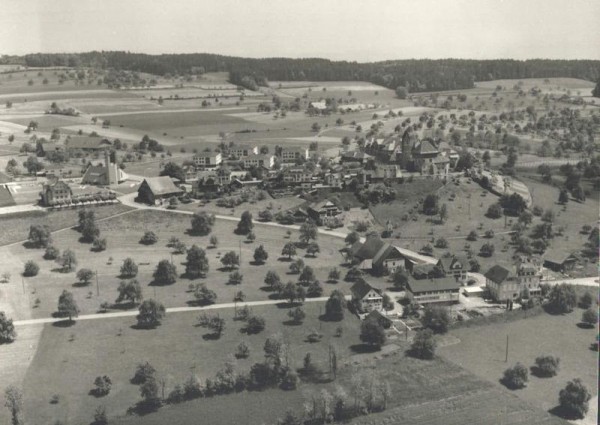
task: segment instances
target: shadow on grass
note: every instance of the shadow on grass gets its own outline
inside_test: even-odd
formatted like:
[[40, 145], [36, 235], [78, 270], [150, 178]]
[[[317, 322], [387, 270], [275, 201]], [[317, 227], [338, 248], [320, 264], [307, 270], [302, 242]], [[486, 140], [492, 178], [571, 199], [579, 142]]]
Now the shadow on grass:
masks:
[[160, 323], [153, 325], [141, 325], [137, 323], [132, 325], [131, 324], [130, 328], [136, 330], [146, 330], [144, 331], [154, 330], [161, 325], [160, 324]]
[[220, 339], [221, 334], [220, 336], [218, 333], [207, 333], [202, 336], [203, 340], [210, 341], [212, 341]]
[[[54, 322], [53, 321], [52, 326], [59, 328], [68, 328], [74, 326], [76, 323], [76, 321], [68, 318], [64, 318], [66, 319], [60, 321]], [[56, 316], [59, 317], [61, 316]]]
[[249, 264], [255, 266], [261, 266], [265, 264], [265, 262], [263, 261], [259, 262], [252, 260], [254, 261], [250, 261]]
[[595, 325], [593, 324], [588, 323], [584, 322], [579, 322], [578, 324], [577, 322], [577, 327], [579, 327], [581, 329], [591, 329], [595, 328]]
[[288, 257], [280, 256], [277, 260], [281, 262], [289, 262], [293, 261], [293, 259]]
[[299, 322], [294, 320], [287, 320], [283, 322], [283, 325], [288, 326], [298, 326], [303, 324], [303, 322]]
[[559, 405], [547, 411], [550, 413], [563, 419], [571, 421], [574, 420], [582, 419], [582, 417], [575, 412], [570, 409], [566, 409], [565, 407]]
[[144, 416], [151, 413], [157, 412], [161, 405], [160, 401], [152, 403], [144, 400], [137, 403], [132, 407], [127, 410], [127, 415], [133, 415]]
[[339, 318], [333, 318], [324, 313], [324, 314], [319, 315], [318, 319], [321, 321], [326, 322], [341, 322], [343, 319], [343, 317]]
[[91, 286], [90, 285], [91, 282], [86, 283], [84, 282], [80, 282], [80, 281], [72, 284], [72, 287], [77, 287], [79, 288]]
[[513, 391], [520, 390], [526, 388], [526, 385], [522, 386], [519, 386], [515, 385], [507, 380], [503, 377], [504, 378], [499, 379], [499, 383], [504, 386], [508, 389]]
[[170, 286], [174, 284], [175, 282], [170, 283], [162, 282], [157, 282], [156, 280], [152, 280], [148, 285], [149, 286], [158, 286], [156, 287]]
[[138, 303], [130, 302], [126, 302], [124, 303], [113, 303], [110, 307], [110, 309], [123, 311], [132, 309], [136, 307]]
[[354, 353], [359, 354], [375, 353], [381, 350], [381, 347], [376, 345], [364, 344], [355, 344], [350, 346], [350, 348]]
[[195, 307], [201, 307], [210, 305], [214, 304], [214, 302], [210, 302], [195, 300], [188, 300], [190, 301], [186, 301], [186, 303], [188, 306]]
[[289, 309], [295, 307], [300, 307], [304, 304], [300, 302], [289, 303], [288, 301], [282, 300], [282, 302], [275, 304], [277, 308], [282, 309]]

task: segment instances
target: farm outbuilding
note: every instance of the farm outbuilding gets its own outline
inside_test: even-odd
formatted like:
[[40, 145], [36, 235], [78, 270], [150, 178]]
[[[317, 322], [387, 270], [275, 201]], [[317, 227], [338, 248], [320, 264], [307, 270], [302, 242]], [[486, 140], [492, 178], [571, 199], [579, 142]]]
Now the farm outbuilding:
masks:
[[159, 204], [164, 199], [179, 195], [184, 191], [176, 186], [173, 181], [169, 176], [162, 176], [160, 177], [146, 178], [141, 184], [138, 190], [138, 196], [135, 201], [146, 203], [153, 205]]

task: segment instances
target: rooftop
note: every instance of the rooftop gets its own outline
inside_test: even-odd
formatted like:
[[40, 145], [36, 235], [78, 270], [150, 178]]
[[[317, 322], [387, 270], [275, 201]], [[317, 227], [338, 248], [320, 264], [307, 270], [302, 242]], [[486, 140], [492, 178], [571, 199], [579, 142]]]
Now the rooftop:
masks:
[[408, 285], [411, 292], [416, 293], [436, 291], [440, 291], [459, 290], [461, 285], [458, 283], [454, 277], [445, 277], [443, 278], [431, 279], [413, 280], [409, 280]]

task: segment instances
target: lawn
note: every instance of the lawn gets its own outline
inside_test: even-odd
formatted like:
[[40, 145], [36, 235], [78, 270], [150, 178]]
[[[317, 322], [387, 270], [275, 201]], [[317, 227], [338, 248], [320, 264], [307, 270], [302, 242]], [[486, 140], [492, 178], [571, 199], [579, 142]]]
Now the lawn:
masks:
[[[154, 330], [138, 330], [130, 328], [136, 321], [132, 318], [81, 321], [70, 327], [46, 325], [38, 346], [38, 350], [24, 381], [25, 412], [35, 412], [35, 417], [27, 416], [30, 425], [45, 425], [58, 419], [68, 423], [89, 423], [96, 405], [105, 405], [110, 416], [121, 416], [140, 399], [138, 387], [129, 382], [139, 361], [149, 361], [157, 370], [160, 378], [166, 380], [166, 393], [193, 373], [203, 380], [214, 376], [242, 340], [246, 341], [251, 348], [250, 358], [237, 360], [237, 369], [247, 371], [251, 365], [263, 359], [263, 346], [266, 338], [279, 331], [291, 345], [290, 363], [299, 368], [307, 351], [319, 364], [326, 365], [329, 343], [339, 348], [341, 362], [347, 361], [352, 353], [348, 347], [358, 342], [358, 319], [348, 313], [343, 322], [320, 322], [318, 317], [322, 308], [322, 303], [307, 303], [304, 308], [308, 316], [302, 326], [286, 325], [288, 309], [274, 306], [254, 307], [253, 312], [266, 318], [267, 328], [259, 335], [247, 335], [240, 332], [244, 322], [233, 321], [233, 309], [219, 310], [220, 316], [226, 319], [226, 330], [219, 340], [204, 339], [207, 330], [195, 326], [197, 313], [168, 314], [161, 326]], [[301, 389], [291, 393], [280, 391], [236, 395], [230, 397], [251, 399], [257, 396], [283, 401], [265, 412], [279, 414], [285, 407], [287, 400], [301, 398]], [[105, 374], [112, 378], [113, 384], [111, 394], [101, 399], [88, 395], [95, 377]], [[312, 344], [305, 341], [306, 336], [312, 328], [319, 329], [324, 336], [321, 342]], [[184, 411], [190, 406], [202, 406], [202, 400], [165, 410], [173, 412]], [[53, 394], [61, 396], [57, 405], [48, 403]], [[207, 400], [219, 404], [223, 400], [231, 400], [228, 396]], [[343, 327], [342, 337], [334, 337], [338, 325]], [[143, 422], [157, 418], [159, 414], [142, 418]], [[245, 413], [245, 407], [237, 411], [238, 416]]]
[[[43, 259], [43, 249], [29, 249], [21, 245], [11, 246], [7, 253], [10, 259], [10, 270], [13, 276], [18, 276], [26, 260], [34, 260], [40, 265], [40, 272], [36, 277], [26, 278], [25, 283], [33, 294], [28, 295], [32, 304], [38, 297], [42, 303], [32, 311], [33, 317], [49, 317], [56, 309], [56, 301], [60, 293], [65, 289], [73, 292], [82, 314], [95, 313], [103, 301], [113, 302], [116, 298], [121, 264], [125, 258], [130, 257], [139, 265], [138, 279], [141, 284], [145, 298], [157, 298], [168, 307], [184, 306], [194, 302], [193, 294], [187, 291], [191, 283], [204, 283], [218, 295], [217, 303], [231, 302], [235, 293], [241, 290], [246, 294], [248, 301], [265, 300], [274, 294], [263, 289], [265, 276], [268, 270], [275, 270], [284, 282], [297, 280], [299, 276], [288, 274], [289, 262], [278, 260], [282, 248], [286, 241], [286, 229], [262, 226], [255, 226], [256, 242], [245, 243], [245, 237], [234, 234], [236, 221], [217, 220], [212, 232], [219, 238], [218, 249], [207, 249], [210, 271], [205, 278], [192, 280], [180, 276], [173, 285], [163, 286], [150, 285], [156, 264], [163, 259], [172, 260], [181, 276], [185, 270], [185, 255], [175, 255], [166, 244], [171, 237], [176, 236], [188, 247], [194, 244], [206, 249], [209, 237], [189, 236], [186, 232], [190, 227], [191, 216], [174, 213], [151, 211], [138, 211], [98, 223], [101, 234], [109, 242], [107, 251], [97, 253], [90, 251], [91, 245], [78, 242], [80, 235], [77, 231], [70, 229], [53, 235], [54, 245], [62, 251], [67, 248], [74, 251], [78, 260], [77, 269], [88, 268], [98, 272], [98, 288], [94, 279], [88, 286], [78, 285], [75, 273], [59, 273], [57, 263]], [[339, 251], [343, 246], [342, 239], [320, 235], [318, 241], [321, 251], [317, 258], [307, 257], [302, 249], [297, 255], [313, 268], [317, 279], [322, 282], [325, 295], [337, 288], [348, 294], [350, 284], [343, 282], [336, 284], [325, 283], [330, 269], [344, 261]], [[224, 253], [232, 250], [242, 255], [240, 272], [245, 277], [242, 285], [227, 285], [230, 270], [223, 270], [219, 259]], [[264, 265], [252, 265], [254, 249], [262, 243], [270, 256]], [[154, 231], [159, 239], [158, 244], [148, 246], [138, 243], [141, 236], [148, 230]], [[290, 240], [298, 241], [297, 232], [293, 232]]]
[[[504, 370], [518, 361], [528, 367], [533, 365], [536, 357], [542, 355], [551, 355], [560, 357], [561, 361], [558, 376], [551, 378], [540, 378], [530, 375], [529, 386], [513, 393], [524, 400], [545, 410], [550, 410], [558, 404], [558, 393], [572, 378], [581, 378], [592, 394], [597, 394], [597, 352], [590, 349], [590, 345], [595, 342], [596, 334], [593, 329], [578, 328], [582, 310], [576, 308], [574, 312], [566, 315], [555, 315], [543, 314], [522, 320], [451, 330], [450, 335], [458, 338], [459, 343], [441, 348], [440, 352], [442, 356], [471, 371], [482, 378], [498, 384]], [[509, 350], [508, 363], [504, 362], [507, 334], [509, 338]]]

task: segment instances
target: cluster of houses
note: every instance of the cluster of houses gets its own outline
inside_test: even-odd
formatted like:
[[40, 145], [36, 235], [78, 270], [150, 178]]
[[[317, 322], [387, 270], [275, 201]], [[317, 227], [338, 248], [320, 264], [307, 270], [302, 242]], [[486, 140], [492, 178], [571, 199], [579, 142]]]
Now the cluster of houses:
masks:
[[[377, 234], [369, 234], [364, 241], [358, 241], [342, 250], [348, 262], [359, 269], [377, 275], [394, 272], [400, 269], [407, 273], [408, 279], [406, 286], [407, 297], [420, 305], [436, 304], [449, 305], [458, 303], [461, 289], [467, 289], [467, 273], [470, 265], [466, 258], [454, 255], [443, 257], [435, 263], [424, 263], [415, 258], [413, 253], [384, 241]], [[542, 274], [543, 261], [537, 257], [522, 256], [516, 259], [514, 264], [508, 267], [497, 265], [493, 266], [484, 274], [486, 281], [485, 290], [465, 292], [482, 296], [485, 292], [493, 300], [498, 302], [515, 301], [522, 297], [526, 298], [541, 295], [540, 285]], [[383, 309], [383, 293], [362, 279], [351, 287], [353, 300], [360, 310], [367, 312]]]

